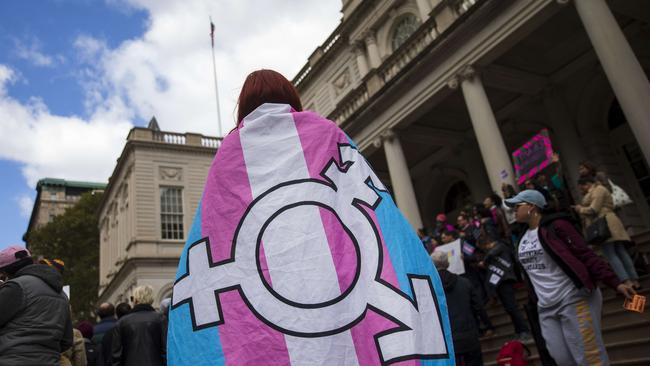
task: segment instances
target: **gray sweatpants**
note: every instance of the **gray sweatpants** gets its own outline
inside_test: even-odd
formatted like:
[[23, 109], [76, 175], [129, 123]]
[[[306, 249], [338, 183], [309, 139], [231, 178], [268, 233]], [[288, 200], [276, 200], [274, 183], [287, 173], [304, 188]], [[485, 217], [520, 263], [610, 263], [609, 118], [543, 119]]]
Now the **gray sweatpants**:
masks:
[[599, 288], [589, 293], [585, 289], [572, 292], [559, 303], [551, 307], [538, 309], [542, 335], [545, 339], [548, 350], [559, 366], [578, 366], [609, 365], [608, 356], [602, 339], [601, 326], [602, 295]]

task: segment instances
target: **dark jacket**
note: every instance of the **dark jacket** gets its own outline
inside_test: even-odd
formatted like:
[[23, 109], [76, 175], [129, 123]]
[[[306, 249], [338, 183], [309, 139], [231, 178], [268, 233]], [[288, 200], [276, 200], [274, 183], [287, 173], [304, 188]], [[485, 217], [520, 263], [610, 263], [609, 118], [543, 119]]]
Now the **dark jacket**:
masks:
[[130, 366], [157, 366], [166, 365], [166, 348], [162, 326], [163, 320], [162, 316], [158, 313], [149, 305], [140, 304], [134, 306], [133, 310], [127, 315], [120, 319], [114, 329], [112, 344], [112, 362], [113, 366], [123, 365]]
[[486, 280], [488, 285], [497, 287], [502, 281], [516, 281], [516, 277], [514, 269], [514, 260], [512, 251], [510, 247], [501, 241], [497, 241], [495, 246], [487, 251], [484, 261], [486, 266], [487, 274]]
[[[577, 288], [586, 288], [593, 291], [599, 280], [610, 287], [615, 289], [621, 282], [612, 270], [609, 264], [589, 247], [582, 236], [575, 228], [570, 221], [570, 215], [560, 213], [542, 217], [539, 229], [539, 235], [540, 243], [544, 249], [572, 281]], [[534, 298], [534, 291], [530, 291]], [[520, 238], [517, 248], [521, 240]]]
[[26, 266], [18, 271], [12, 279], [0, 286], [0, 365], [58, 365], [61, 352], [71, 347], [73, 343], [72, 328], [68, 300], [62, 292], [62, 280], [60, 275], [56, 270], [45, 265], [36, 264]]
[[447, 302], [448, 314], [451, 327], [455, 353], [464, 353], [480, 350], [479, 333], [474, 314], [478, 314], [481, 310], [481, 305], [477, 294], [470, 281], [445, 270], [440, 270], [439, 273], [444, 289]]
[[101, 319], [93, 328], [93, 334], [92, 341], [96, 344], [101, 344], [104, 335], [114, 327], [117, 321], [114, 316], [109, 316], [111, 317], [106, 317]]

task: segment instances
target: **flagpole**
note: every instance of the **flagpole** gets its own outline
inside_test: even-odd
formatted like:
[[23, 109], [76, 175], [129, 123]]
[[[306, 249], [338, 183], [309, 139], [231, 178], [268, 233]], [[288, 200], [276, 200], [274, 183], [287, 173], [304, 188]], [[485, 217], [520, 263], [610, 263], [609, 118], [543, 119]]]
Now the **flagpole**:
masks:
[[219, 98], [218, 85], [216, 69], [216, 60], [214, 48], [214, 26], [210, 15], [211, 33], [212, 54], [213, 68], [213, 72], [215, 88], [216, 104], [217, 108], [218, 120], [217, 118], [218, 124], [218, 136], [223, 138], [222, 127]]

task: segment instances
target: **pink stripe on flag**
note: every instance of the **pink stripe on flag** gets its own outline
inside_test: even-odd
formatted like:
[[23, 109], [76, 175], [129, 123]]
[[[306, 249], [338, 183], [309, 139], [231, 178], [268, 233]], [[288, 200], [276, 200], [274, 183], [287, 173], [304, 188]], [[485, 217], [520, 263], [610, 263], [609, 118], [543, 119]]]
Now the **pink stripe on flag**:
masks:
[[[311, 178], [322, 179], [320, 173], [332, 157], [338, 160], [339, 154], [338, 148], [333, 141], [340, 143], [350, 143], [346, 135], [337, 128], [332, 127], [333, 123], [312, 112], [298, 112], [293, 114]], [[337, 273], [341, 291], [346, 290], [352, 280], [356, 266], [356, 254], [346, 232], [342, 228], [333, 215], [321, 208], [321, 215]], [[385, 330], [395, 328], [396, 324], [369, 310], [364, 319], [350, 330], [360, 366], [368, 366], [380, 364], [378, 351], [374, 339], [374, 335]], [[386, 247], [382, 243], [383, 257], [383, 266], [381, 278], [399, 289], [399, 284]], [[379, 227], [374, 211], [366, 209], [376, 227]], [[420, 365], [418, 360], [410, 360], [399, 363], [399, 365]], [[312, 139], [315, 135], [319, 139]]]
[[[212, 165], [207, 181], [202, 203], [202, 235], [209, 237], [214, 262], [230, 258], [233, 237], [239, 220], [252, 200], [252, 196], [239, 137], [239, 131], [234, 131], [225, 138]], [[283, 334], [269, 327], [256, 318], [243, 301], [239, 292], [231, 291], [219, 295], [223, 313], [224, 324], [218, 327], [221, 342], [226, 364], [246, 364], [289, 365], [290, 361]], [[221, 171], [220, 167], [228, 171], [228, 175], [221, 174], [217, 179], [217, 174]]]

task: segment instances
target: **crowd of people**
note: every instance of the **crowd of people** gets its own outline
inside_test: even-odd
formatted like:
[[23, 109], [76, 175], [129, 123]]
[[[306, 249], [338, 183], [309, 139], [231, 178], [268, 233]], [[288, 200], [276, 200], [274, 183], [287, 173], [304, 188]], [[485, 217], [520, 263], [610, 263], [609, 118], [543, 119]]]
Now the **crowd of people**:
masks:
[[[438, 270], [446, 292], [458, 365], [482, 365], [479, 337], [495, 335], [494, 327], [484, 308], [498, 298], [511, 320], [518, 340], [525, 343], [536, 341], [544, 365], [577, 365], [608, 364], [608, 357], [602, 338], [600, 324], [602, 299], [598, 284], [603, 283], [630, 299], [640, 287], [639, 277], [627, 248], [634, 245], [616, 211], [630, 202], [629, 197], [590, 162], [583, 162], [579, 168], [580, 179], [576, 182], [583, 197], [575, 205], [560, 176], [558, 155], [554, 159], [555, 174], [549, 179], [543, 174], [527, 180], [518, 195], [512, 186], [503, 184], [501, 196], [493, 194], [480, 203], [462, 210], [456, 215], [456, 225], [450, 225], [445, 214], [438, 214], [430, 230], [420, 229], [418, 233]], [[459, 239], [465, 272], [459, 276], [449, 272], [448, 253], [435, 248]], [[515, 292], [520, 286], [528, 289], [530, 306], [526, 307], [527, 321], [516, 301]], [[589, 340], [583, 338], [586, 334], [592, 335]]]
[[0, 251], [0, 326], [0, 365], [120, 366], [133, 366], [166, 365], [166, 349], [167, 307], [161, 306], [161, 311], [157, 311], [151, 306], [154, 301], [152, 287], [147, 285], [134, 288], [132, 299], [133, 307], [127, 303], [116, 304], [102, 303], [96, 310], [98, 321], [94, 324], [88, 320], [80, 321], [73, 327], [69, 301], [63, 289], [62, 273], [63, 261], [45, 259], [35, 260], [27, 249], [19, 246], [12, 246]]
[[[499, 301], [510, 318], [519, 342], [535, 342], [545, 365], [579, 365], [608, 364], [608, 357], [602, 338], [600, 326], [602, 299], [598, 284], [603, 283], [630, 299], [640, 287], [639, 278], [627, 248], [632, 242], [616, 211], [630, 200], [623, 191], [590, 163], [584, 162], [579, 166], [581, 201], [574, 200], [563, 181], [559, 158], [556, 154], [551, 169], [552, 177], [541, 174], [527, 180], [518, 194], [514, 186], [503, 184], [500, 195], [492, 193], [481, 202], [454, 213], [454, 224], [445, 213], [437, 214], [432, 227], [418, 229], [423, 246], [432, 256], [445, 291], [457, 365], [483, 365], [480, 336], [494, 336], [495, 328], [486, 311], [486, 304]], [[0, 251], [0, 365], [125, 365], [130, 366], [165, 365], [169, 298], [161, 303], [161, 310], [153, 309], [153, 290], [149, 285], [133, 288], [130, 304], [100, 304], [96, 310], [97, 320], [79, 322], [73, 327], [69, 300], [63, 289], [64, 262], [57, 260], [36, 260], [26, 248], [13, 246]], [[464, 269], [462, 274], [450, 272], [449, 255], [437, 248], [456, 241], [460, 244]], [[263, 102], [287, 102], [286, 100], [259, 96], [251, 106], [241, 102], [239, 114], [247, 115]], [[516, 290], [523, 287], [528, 290], [530, 303], [525, 316], [516, 299]], [[593, 248], [599, 248], [607, 260], [597, 255]], [[302, 110], [295, 89], [293, 93], [298, 100], [296, 110]], [[290, 83], [276, 72], [289, 87]]]

